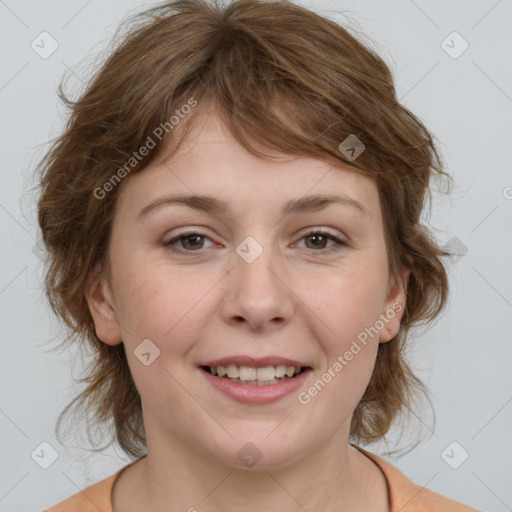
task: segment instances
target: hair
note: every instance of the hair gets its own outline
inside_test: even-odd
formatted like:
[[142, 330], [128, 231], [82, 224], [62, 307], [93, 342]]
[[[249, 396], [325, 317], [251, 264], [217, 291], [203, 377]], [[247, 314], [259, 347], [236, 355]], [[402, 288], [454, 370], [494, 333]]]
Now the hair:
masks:
[[[66, 126], [38, 164], [38, 220], [46, 250], [45, 294], [53, 310], [67, 328], [64, 343], [77, 343], [83, 349], [92, 349], [92, 359], [80, 380], [87, 385], [59, 415], [56, 431], [59, 439], [62, 420], [70, 414], [75, 419], [87, 419], [87, 430], [110, 423], [112, 437], [108, 445], [116, 442], [131, 458], [143, 455], [146, 448], [140, 396], [130, 373], [123, 343], [111, 347], [97, 337], [85, 294], [88, 281], [99, 269], [108, 275], [108, 249], [119, 181], [143, 170], [166, 151], [175, 152], [191, 129], [200, 110], [210, 105], [240, 144], [257, 158], [271, 158], [258, 150], [254, 142], [286, 154], [315, 158], [369, 176], [377, 185], [383, 218], [390, 277], [399, 280], [403, 267], [410, 270], [401, 328], [390, 342], [379, 344], [375, 366], [369, 383], [351, 419], [350, 441], [369, 444], [383, 439], [394, 421], [408, 411], [417, 392], [428, 393], [426, 386], [416, 377], [404, 356], [409, 331], [413, 326], [434, 321], [446, 304], [448, 293], [447, 272], [440, 257], [450, 255], [437, 245], [430, 230], [420, 222], [420, 216], [431, 196], [431, 178], [452, 179], [445, 171], [432, 136], [419, 119], [398, 101], [390, 70], [378, 54], [337, 22], [288, 1], [236, 0], [224, 7], [204, 0], [179, 0], [166, 2], [131, 16], [119, 29], [113, 40], [119, 39], [77, 100], [68, 99], [60, 82], [58, 95], [69, 110]], [[350, 134], [364, 143], [364, 150], [354, 161], [339, 146]], [[140, 161], [132, 156], [151, 139], [156, 146]], [[171, 119], [177, 112], [188, 112], [176, 130]], [[185, 109], [196, 101], [199, 107]]]

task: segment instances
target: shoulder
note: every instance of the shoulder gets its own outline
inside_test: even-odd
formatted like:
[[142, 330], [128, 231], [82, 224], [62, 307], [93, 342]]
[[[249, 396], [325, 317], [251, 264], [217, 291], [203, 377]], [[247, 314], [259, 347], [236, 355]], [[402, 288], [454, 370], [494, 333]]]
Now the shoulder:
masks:
[[386, 477], [391, 505], [391, 512], [438, 512], [441, 510], [444, 512], [479, 512], [478, 510], [469, 506], [454, 500], [414, 483], [403, 473], [399, 469], [380, 457], [355, 445], [353, 446], [366, 455], [376, 463], [382, 471]]
[[115, 480], [122, 470], [119, 470], [118, 472], [99, 482], [88, 487], [49, 509], [43, 512], [112, 512], [111, 492]]

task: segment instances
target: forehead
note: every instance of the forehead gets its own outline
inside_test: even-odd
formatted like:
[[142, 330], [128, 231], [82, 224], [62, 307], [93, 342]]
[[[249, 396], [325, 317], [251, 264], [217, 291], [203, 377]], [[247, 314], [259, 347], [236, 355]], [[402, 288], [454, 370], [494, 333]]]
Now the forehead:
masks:
[[[337, 196], [346, 207], [348, 215], [364, 214], [379, 219], [379, 204], [378, 191], [372, 179], [341, 163], [338, 167], [318, 159], [287, 155], [251, 142], [259, 150], [271, 159], [262, 159], [250, 153], [238, 143], [215, 114], [199, 114], [189, 134], [177, 152], [154, 162], [141, 172], [132, 176], [124, 183], [118, 202], [118, 210], [130, 204], [130, 211], [136, 215], [146, 208], [148, 204], [172, 195], [189, 196], [207, 196], [216, 200], [214, 208], [241, 213], [253, 205], [262, 210], [275, 209], [280, 212], [297, 206], [299, 200], [314, 196]], [[350, 202], [353, 212], [349, 212]]]

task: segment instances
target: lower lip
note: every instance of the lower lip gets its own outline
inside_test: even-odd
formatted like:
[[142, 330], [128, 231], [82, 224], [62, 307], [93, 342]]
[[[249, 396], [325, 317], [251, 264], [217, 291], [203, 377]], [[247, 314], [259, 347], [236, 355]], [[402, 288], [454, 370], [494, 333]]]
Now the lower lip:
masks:
[[296, 377], [285, 379], [279, 383], [265, 386], [247, 385], [236, 383], [226, 378], [215, 376], [206, 370], [200, 368], [199, 370], [210, 384], [229, 397], [242, 403], [251, 404], [258, 404], [271, 403], [277, 401], [283, 397], [297, 391], [308, 377], [312, 370], [308, 369], [304, 371]]

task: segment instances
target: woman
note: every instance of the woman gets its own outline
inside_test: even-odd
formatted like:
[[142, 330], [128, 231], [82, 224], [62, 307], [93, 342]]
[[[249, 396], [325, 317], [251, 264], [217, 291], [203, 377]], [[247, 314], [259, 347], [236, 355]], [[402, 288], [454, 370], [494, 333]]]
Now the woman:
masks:
[[68, 324], [73, 340], [90, 343], [97, 356], [86, 377], [87, 387], [66, 410], [87, 411], [90, 428], [113, 420], [116, 443], [135, 460], [116, 474], [51, 508], [50, 512], [99, 510], [112, 512], [253, 510], [420, 511], [472, 511], [469, 507], [418, 486], [383, 459], [357, 446], [383, 439], [395, 419], [410, 407], [415, 392], [424, 390], [402, 356], [410, 327], [436, 317], [445, 305], [448, 287], [441, 250], [419, 220], [433, 175], [446, 176], [431, 136], [418, 119], [397, 101], [391, 74], [382, 60], [337, 24], [292, 3], [239, 0], [221, 9], [202, 0], [182, 0], [159, 6], [142, 14], [93, 79], [85, 94], [73, 104], [68, 126], [41, 163], [40, 227], [51, 257], [46, 282], [50, 303]]

